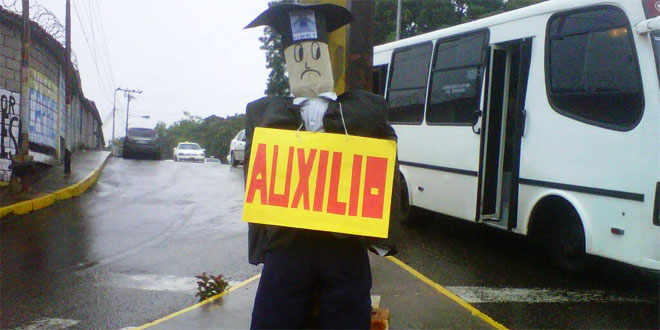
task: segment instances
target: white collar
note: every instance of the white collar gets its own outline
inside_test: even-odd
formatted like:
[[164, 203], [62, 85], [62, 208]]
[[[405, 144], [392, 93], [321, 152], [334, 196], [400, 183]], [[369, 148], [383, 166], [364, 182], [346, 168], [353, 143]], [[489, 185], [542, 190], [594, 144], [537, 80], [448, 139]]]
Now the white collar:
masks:
[[[338, 100], [337, 99], [337, 96], [335, 92], [323, 92], [318, 95], [318, 97], [322, 97], [331, 99], [334, 101]], [[304, 97], [296, 97], [295, 99], [294, 97], [293, 104], [295, 105], [299, 105], [303, 103], [305, 101], [309, 99], [310, 98]]]

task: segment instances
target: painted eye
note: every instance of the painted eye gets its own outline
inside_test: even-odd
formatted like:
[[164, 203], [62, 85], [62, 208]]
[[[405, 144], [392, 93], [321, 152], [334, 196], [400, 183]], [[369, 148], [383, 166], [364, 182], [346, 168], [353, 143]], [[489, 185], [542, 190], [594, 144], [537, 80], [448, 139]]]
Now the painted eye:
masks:
[[320, 59], [321, 55], [321, 48], [319, 43], [317, 42], [313, 42], [311, 48], [312, 54], [312, 58], [316, 60]]
[[304, 52], [303, 47], [301, 44], [296, 44], [294, 50], [294, 58], [296, 62], [300, 62], [303, 60], [304, 56]]

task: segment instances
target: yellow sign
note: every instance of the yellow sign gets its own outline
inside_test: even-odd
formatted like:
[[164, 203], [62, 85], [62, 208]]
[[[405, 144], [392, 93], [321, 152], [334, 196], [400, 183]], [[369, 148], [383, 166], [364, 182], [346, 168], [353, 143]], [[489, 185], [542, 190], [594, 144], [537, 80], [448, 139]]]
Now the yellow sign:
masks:
[[388, 237], [388, 230], [396, 152], [396, 141], [335, 134], [273, 129], [256, 127], [252, 142], [243, 211], [243, 220], [248, 222], [384, 238]]

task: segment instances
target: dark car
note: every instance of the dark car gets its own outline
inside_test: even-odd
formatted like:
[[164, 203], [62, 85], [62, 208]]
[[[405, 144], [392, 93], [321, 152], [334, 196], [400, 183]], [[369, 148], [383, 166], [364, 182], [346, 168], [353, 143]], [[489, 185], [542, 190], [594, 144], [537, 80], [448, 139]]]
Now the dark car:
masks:
[[129, 128], [124, 144], [123, 153], [123, 158], [135, 158], [139, 156], [145, 156], [156, 160], [160, 160], [160, 150], [157, 133], [154, 129], [146, 128]]

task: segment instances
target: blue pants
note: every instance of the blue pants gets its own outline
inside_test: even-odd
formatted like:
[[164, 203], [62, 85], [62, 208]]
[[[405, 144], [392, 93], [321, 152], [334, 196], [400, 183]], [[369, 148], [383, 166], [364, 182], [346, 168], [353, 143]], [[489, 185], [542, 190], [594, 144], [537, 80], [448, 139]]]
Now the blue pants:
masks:
[[[267, 252], [253, 309], [251, 329], [298, 329], [312, 326], [327, 329], [369, 329], [371, 315], [371, 274], [368, 256], [365, 247], [355, 238], [338, 239], [326, 233], [319, 233], [311, 238], [307, 236], [296, 240], [288, 246]], [[310, 326], [309, 317], [315, 304], [315, 297], [318, 297], [318, 318]]]

